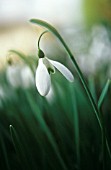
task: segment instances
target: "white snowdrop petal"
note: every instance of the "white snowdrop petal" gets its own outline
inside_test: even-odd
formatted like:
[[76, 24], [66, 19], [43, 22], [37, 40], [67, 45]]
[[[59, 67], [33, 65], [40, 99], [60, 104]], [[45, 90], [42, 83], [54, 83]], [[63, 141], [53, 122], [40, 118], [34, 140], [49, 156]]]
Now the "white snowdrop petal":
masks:
[[74, 81], [74, 77], [72, 73], [70, 72], [68, 68], [67, 68], [62, 64], [56, 61], [50, 60], [48, 59], [52, 65], [56, 67], [64, 76], [65, 78], [71, 82], [72, 82]]
[[43, 63], [42, 59], [39, 59], [39, 63], [36, 71], [36, 86], [39, 92], [42, 96], [46, 96], [48, 93], [50, 89], [51, 83], [50, 76], [47, 70], [47, 69]]
[[53, 65], [49, 62], [48, 58], [44, 57], [43, 59], [43, 63], [49, 71], [52, 71], [50, 73], [54, 74], [55, 73], [55, 69]]

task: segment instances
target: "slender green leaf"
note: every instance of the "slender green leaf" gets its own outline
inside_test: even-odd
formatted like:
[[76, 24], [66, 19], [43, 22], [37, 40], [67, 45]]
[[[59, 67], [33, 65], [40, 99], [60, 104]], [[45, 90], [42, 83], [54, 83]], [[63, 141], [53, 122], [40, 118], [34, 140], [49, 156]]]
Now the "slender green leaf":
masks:
[[100, 111], [100, 107], [101, 108], [103, 103], [108, 91], [109, 87], [111, 83], [111, 80], [108, 79], [102, 91], [98, 101], [98, 107]]
[[15, 129], [11, 124], [9, 127], [10, 128], [10, 132], [13, 144], [14, 147], [18, 158], [20, 162], [22, 168], [23, 167], [24, 167], [28, 169], [29, 170], [30, 170], [31, 167], [30, 166], [28, 163], [28, 161], [24, 152], [24, 148], [22, 146], [18, 135]]
[[7, 150], [5, 144], [3, 137], [4, 136], [0, 136], [0, 144], [3, 151], [3, 153], [2, 157], [4, 157], [5, 161], [5, 165], [7, 169], [8, 170], [12, 169], [10, 168], [9, 159], [7, 154]]
[[63, 169], [66, 170], [67, 170], [65, 163], [62, 158], [59, 151], [54, 139], [54, 138], [44, 119], [42, 116], [41, 112], [39, 108], [33, 99], [31, 94], [27, 92], [26, 93], [27, 97], [30, 107], [31, 105], [32, 110], [35, 114], [36, 118], [37, 118], [42, 128], [45, 132], [49, 140], [49, 141], [51, 144], [60, 162]]
[[71, 102], [73, 109], [73, 118], [74, 132], [75, 146], [76, 152], [76, 156], [78, 169], [80, 169], [80, 142], [79, 127], [79, 115], [77, 105], [76, 95], [75, 86], [72, 86], [71, 84], [70, 88], [71, 92], [72, 96], [71, 94], [71, 100], [72, 98]]

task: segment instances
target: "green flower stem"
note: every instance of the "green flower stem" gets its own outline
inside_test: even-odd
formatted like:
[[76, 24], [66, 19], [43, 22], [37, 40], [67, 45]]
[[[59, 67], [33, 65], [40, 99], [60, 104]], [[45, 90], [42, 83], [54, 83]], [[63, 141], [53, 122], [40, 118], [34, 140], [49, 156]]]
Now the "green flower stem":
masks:
[[48, 32], [48, 30], [47, 30], [43, 32], [42, 32], [38, 40], [38, 49], [40, 49], [40, 42], [41, 38], [44, 34]]

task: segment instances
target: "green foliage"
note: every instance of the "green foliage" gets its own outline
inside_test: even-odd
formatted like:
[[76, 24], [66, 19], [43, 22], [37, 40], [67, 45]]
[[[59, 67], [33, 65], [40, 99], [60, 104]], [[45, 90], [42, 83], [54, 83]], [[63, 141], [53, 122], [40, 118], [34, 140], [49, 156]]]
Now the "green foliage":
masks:
[[[50, 99], [44, 98], [39, 95], [34, 85], [26, 89], [21, 87], [13, 88], [9, 83], [6, 78], [6, 70], [2, 74], [2, 78], [0, 83], [6, 93], [5, 99], [1, 98], [0, 115], [0, 164], [1, 170], [17, 170], [21, 169], [34, 170], [38, 169], [43, 170], [54, 170], [58, 169], [69, 170], [83, 169], [81, 170], [97, 169], [101, 169], [102, 164], [101, 149], [101, 134], [96, 117], [95, 116], [86, 95], [83, 90], [83, 89], [76, 77], [74, 84], [71, 84], [64, 79], [60, 73], [53, 75], [52, 79], [53, 91], [53, 97]], [[110, 160], [107, 153], [106, 155], [107, 161], [107, 170], [110, 170]], [[110, 130], [111, 130], [109, 118], [106, 125], [109, 126]], [[106, 113], [108, 108], [104, 108], [104, 113]], [[110, 134], [108, 134], [109, 141], [111, 138]], [[105, 102], [104, 107], [108, 104]], [[109, 117], [109, 113], [105, 117]], [[109, 96], [110, 94], [110, 87], [109, 89]], [[95, 97], [98, 98], [98, 95]], [[106, 102], [110, 102], [109, 100]]]
[[[110, 90], [109, 81], [107, 82], [105, 88], [101, 89], [102, 93], [98, 95], [97, 86], [103, 87], [103, 85], [96, 76], [86, 81], [76, 61], [69, 48], [61, 36], [55, 28], [49, 24], [43, 21], [32, 18], [31, 22], [43, 26], [53, 33], [60, 41], [64, 47], [73, 63], [81, 83], [79, 81], [77, 77], [74, 83], [71, 84], [64, 79], [63, 79], [62, 75], [57, 74], [52, 77], [52, 89], [53, 91], [51, 95], [46, 97], [41, 97], [38, 93], [34, 84], [25, 88], [22, 81], [20, 86], [13, 86], [7, 78], [7, 69], [0, 73], [1, 77], [0, 81], [1, 85], [0, 108], [0, 138], [1, 136], [0, 145], [0, 166], [2, 170], [17, 170], [19, 169], [36, 170], [82, 170], [104, 169], [111, 170], [110, 160], [111, 162], [110, 145], [109, 141], [111, 140], [110, 129], [111, 131], [110, 122], [111, 118], [109, 113], [111, 110], [109, 106], [110, 101]], [[11, 52], [17, 55], [22, 59], [25, 65], [29, 66], [32, 72], [35, 73], [37, 62], [35, 57], [30, 58], [21, 53], [11, 49]], [[107, 100], [104, 100], [106, 96], [107, 94]], [[26, 76], [24, 72], [24, 80]], [[98, 102], [98, 96], [100, 97]], [[102, 113], [102, 107], [104, 115]], [[108, 89], [109, 93], [107, 93]]]
[[100, 109], [101, 108], [106, 95], [107, 95], [108, 90], [111, 83], [111, 80], [108, 79], [102, 92], [99, 99], [98, 104], [98, 108]]

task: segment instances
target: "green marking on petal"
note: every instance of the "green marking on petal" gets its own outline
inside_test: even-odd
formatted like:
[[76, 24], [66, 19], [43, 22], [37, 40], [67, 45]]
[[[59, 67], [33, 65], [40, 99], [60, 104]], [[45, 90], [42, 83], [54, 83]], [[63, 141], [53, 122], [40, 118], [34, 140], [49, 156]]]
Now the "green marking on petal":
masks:
[[52, 68], [47, 68], [47, 69], [49, 73], [50, 74], [54, 74], [55, 72], [56, 71]]
[[55, 68], [54, 67], [46, 57], [44, 57], [43, 62], [43, 63], [46, 67], [49, 73], [50, 74], [54, 74], [55, 72]]

